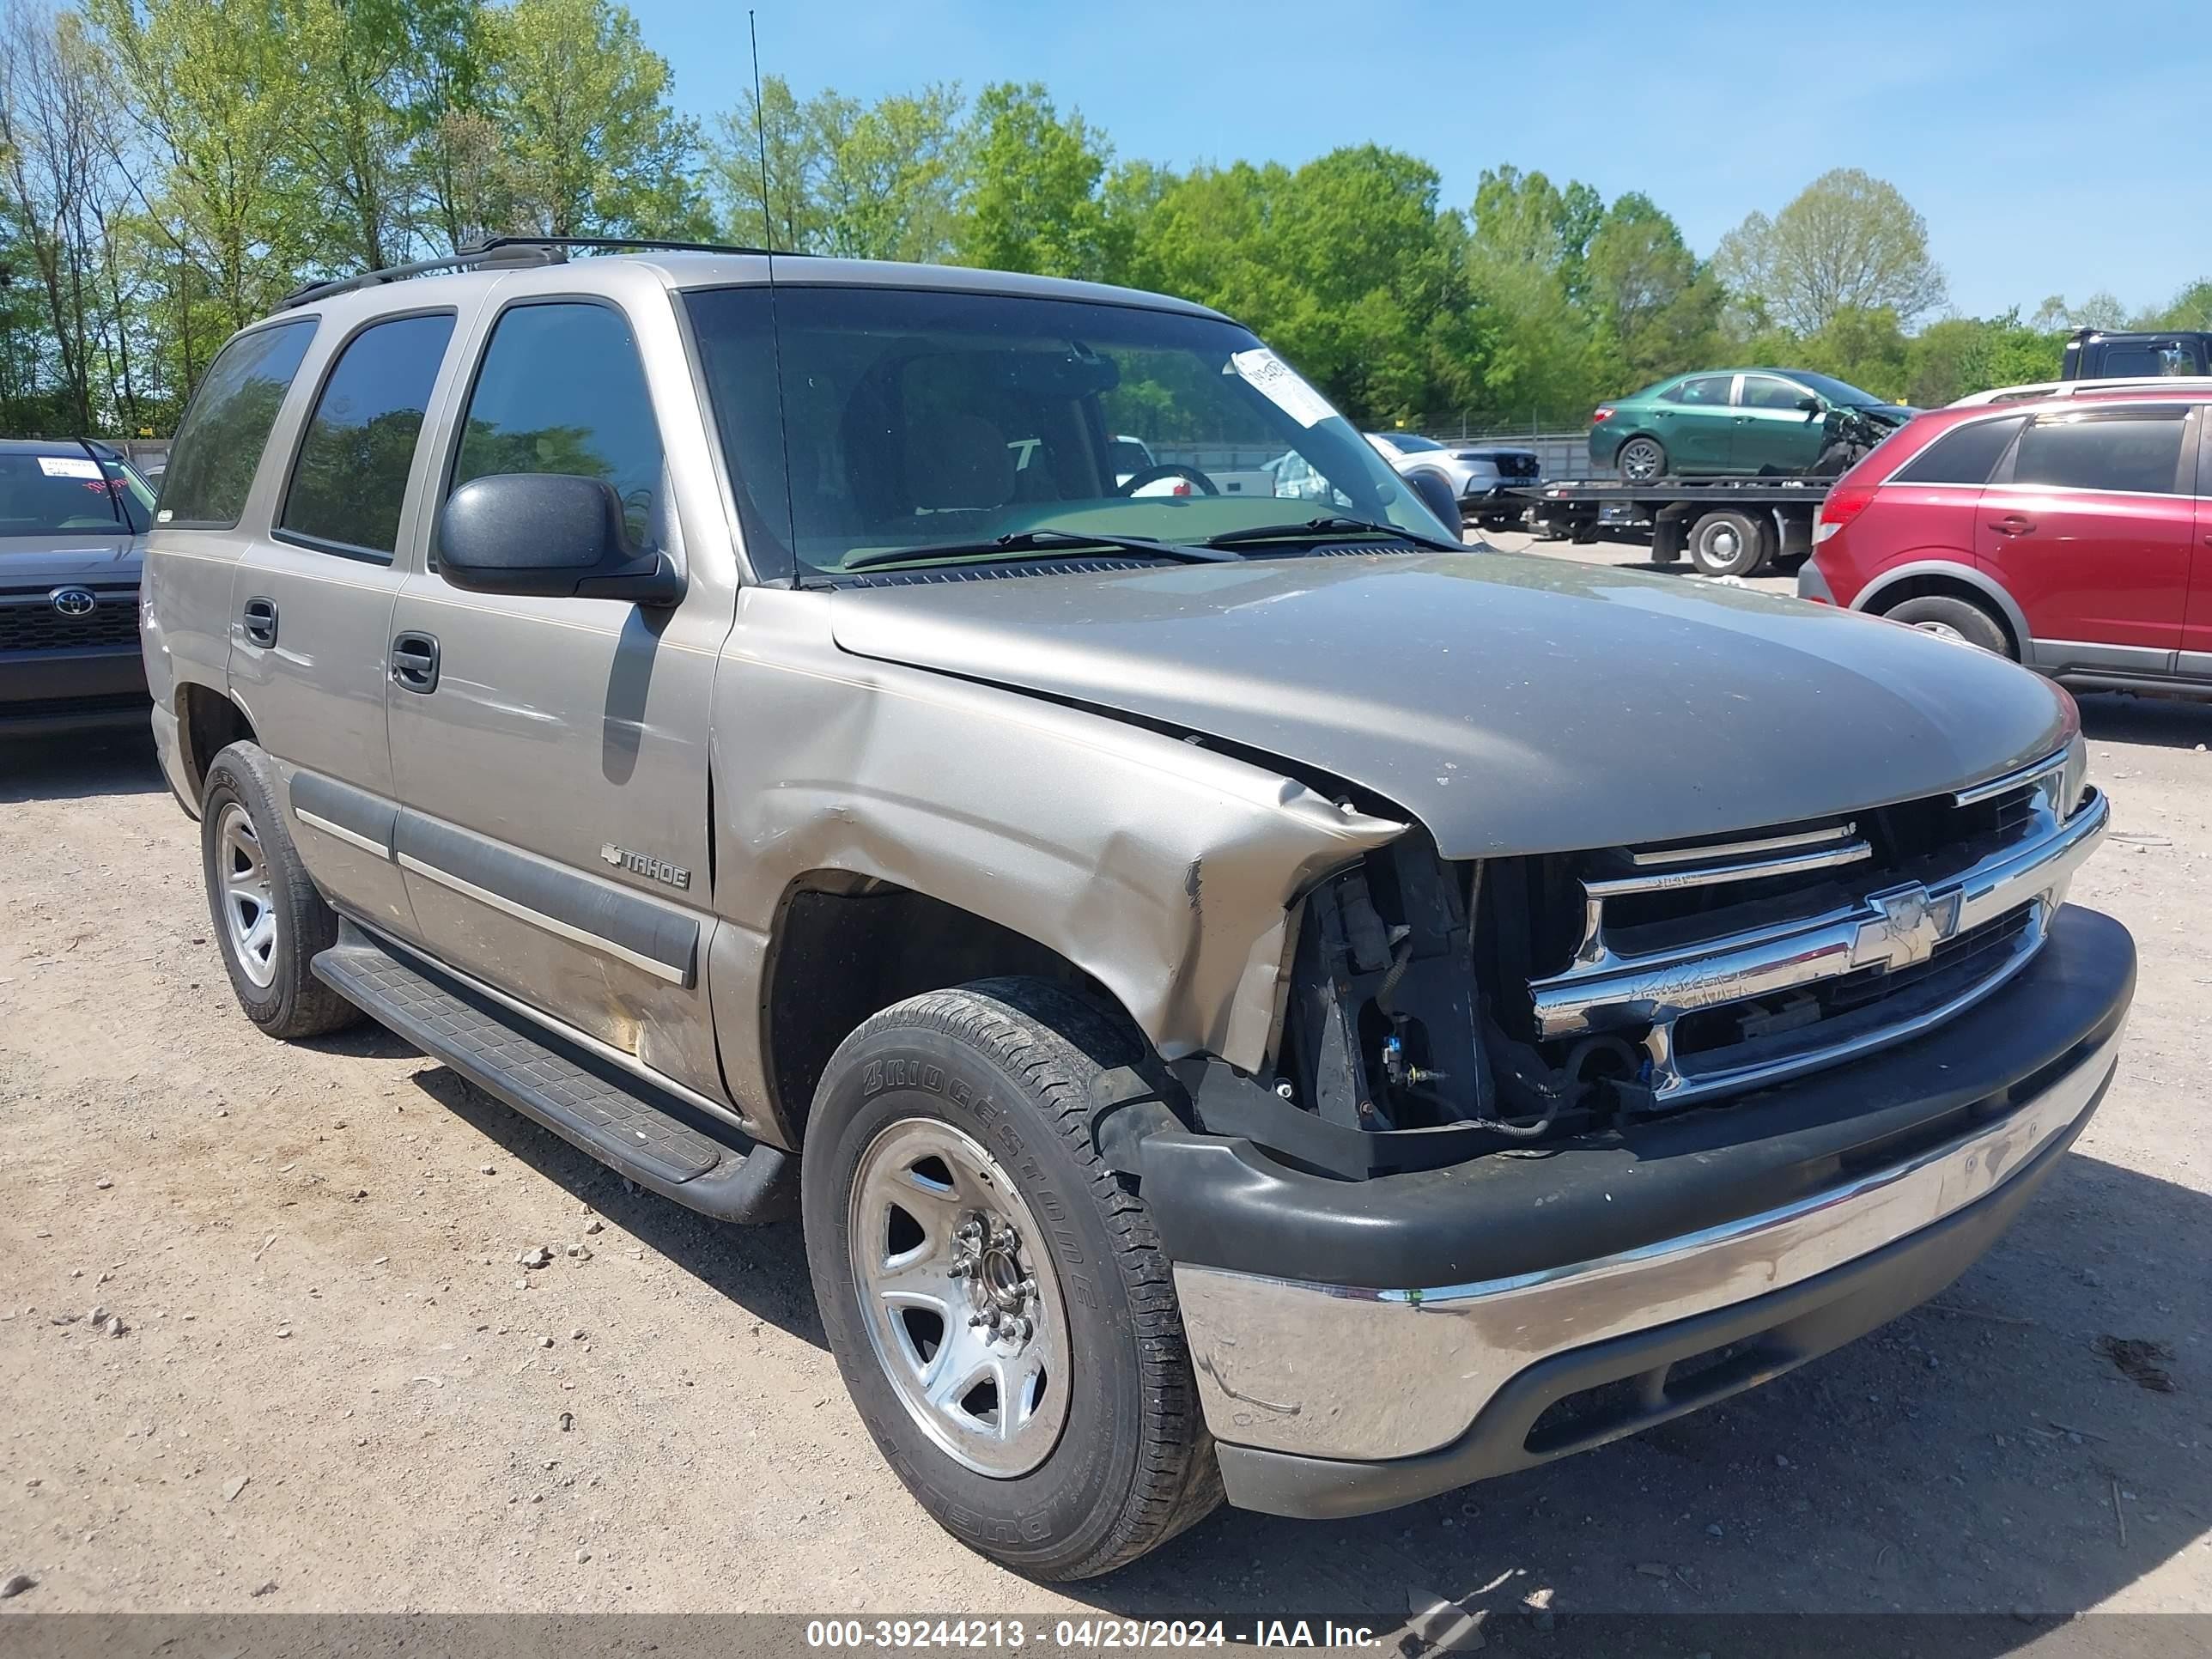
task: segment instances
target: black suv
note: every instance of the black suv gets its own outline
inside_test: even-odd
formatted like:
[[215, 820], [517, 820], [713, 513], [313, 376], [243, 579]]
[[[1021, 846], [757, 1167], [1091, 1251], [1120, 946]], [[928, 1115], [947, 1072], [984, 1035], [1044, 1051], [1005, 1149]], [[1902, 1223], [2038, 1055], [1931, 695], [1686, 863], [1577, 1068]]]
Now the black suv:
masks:
[[2084, 328], [2076, 330], [2064, 346], [2060, 378], [2069, 380], [2197, 376], [2212, 374], [2212, 333], [2186, 331], [2109, 331]]

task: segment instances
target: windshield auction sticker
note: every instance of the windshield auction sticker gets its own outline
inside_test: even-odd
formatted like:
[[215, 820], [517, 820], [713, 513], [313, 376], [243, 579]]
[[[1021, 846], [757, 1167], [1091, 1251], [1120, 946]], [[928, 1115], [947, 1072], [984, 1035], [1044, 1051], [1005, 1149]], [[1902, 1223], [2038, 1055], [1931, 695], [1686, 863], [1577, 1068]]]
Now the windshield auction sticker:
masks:
[[1271, 350], [1263, 347], [1236, 352], [1229, 367], [1304, 427], [1310, 428], [1335, 413], [1322, 395]]
[[100, 480], [102, 475], [98, 465], [88, 458], [40, 456], [38, 459], [41, 472], [47, 477]]

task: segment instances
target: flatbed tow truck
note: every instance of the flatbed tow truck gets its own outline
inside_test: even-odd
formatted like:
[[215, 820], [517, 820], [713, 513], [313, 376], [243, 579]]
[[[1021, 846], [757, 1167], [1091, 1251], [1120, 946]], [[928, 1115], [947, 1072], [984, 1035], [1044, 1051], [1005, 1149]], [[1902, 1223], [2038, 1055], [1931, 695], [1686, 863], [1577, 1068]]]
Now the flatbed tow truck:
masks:
[[1612, 479], [1563, 481], [1519, 492], [1530, 500], [1532, 521], [1538, 532], [1587, 544], [1617, 529], [1650, 533], [1654, 562], [1671, 565], [1686, 556], [1698, 573], [1710, 576], [1748, 576], [1778, 563], [1792, 566], [1810, 552], [1816, 513], [1835, 480], [1832, 477], [1772, 476], [1766, 477], [1668, 477], [1638, 483]]

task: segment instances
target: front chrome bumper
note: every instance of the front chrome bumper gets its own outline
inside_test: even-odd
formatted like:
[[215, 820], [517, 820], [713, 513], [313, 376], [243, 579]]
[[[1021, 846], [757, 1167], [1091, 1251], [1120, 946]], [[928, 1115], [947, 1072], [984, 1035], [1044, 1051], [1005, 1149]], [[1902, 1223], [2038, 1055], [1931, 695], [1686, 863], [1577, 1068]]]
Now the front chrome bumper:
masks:
[[1208, 1429], [1224, 1444], [1305, 1458], [1367, 1462], [1415, 1457], [1458, 1441], [1509, 1382], [1553, 1357], [1769, 1296], [1876, 1253], [1998, 1194], [2045, 1152], [2057, 1150], [2094, 1109], [2114, 1072], [2123, 1024], [2118, 1024], [1996, 1119], [1897, 1164], [1855, 1176], [1778, 1207], [1610, 1256], [1495, 1280], [1416, 1289], [1352, 1288], [1177, 1263], [1175, 1279]]
[[[1831, 912], [1647, 956], [1622, 955], [1611, 947], [1605, 929], [1605, 901], [1615, 893], [1713, 880], [1713, 872], [1653, 870], [1620, 880], [1585, 882], [1588, 896], [1583, 939], [1568, 969], [1530, 986], [1539, 1030], [1550, 1038], [1620, 1029], [1648, 1033], [1653, 1098], [1663, 1106], [1740, 1091], [1830, 1066], [1934, 1029], [1995, 992], [2036, 954], [2077, 870], [2096, 848], [2110, 825], [2110, 802], [2092, 789], [2077, 803], [2061, 801], [2071, 751], [2063, 750], [2027, 769], [1954, 795], [1960, 805], [2033, 783], [2042, 802], [2036, 833], [1940, 880], [1877, 892]], [[2025, 908], [2027, 923], [2001, 966], [1943, 1005], [1842, 1038], [1747, 1063], [1705, 1067], [1677, 1057], [1672, 1038], [1676, 1020], [1701, 1010], [1819, 985], [1869, 967], [1893, 967], [1925, 958], [1933, 947]], [[1863, 841], [1838, 848], [1792, 852], [1718, 872], [1735, 878], [1809, 868], [1866, 854]]]

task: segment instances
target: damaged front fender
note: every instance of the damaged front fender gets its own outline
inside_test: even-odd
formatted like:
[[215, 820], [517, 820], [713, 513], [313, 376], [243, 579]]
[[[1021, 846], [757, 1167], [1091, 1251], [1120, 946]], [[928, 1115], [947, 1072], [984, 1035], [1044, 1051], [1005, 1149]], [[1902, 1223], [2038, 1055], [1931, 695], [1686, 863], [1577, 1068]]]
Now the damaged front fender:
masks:
[[763, 1023], [731, 1018], [739, 986], [754, 994], [763, 986], [780, 905], [795, 882], [824, 870], [892, 883], [1000, 924], [1064, 957], [1111, 992], [1165, 1058], [1211, 1052], [1249, 1070], [1265, 1063], [1290, 949], [1292, 902], [1324, 874], [1402, 835], [1407, 824], [1340, 806], [1297, 780], [1132, 724], [988, 685], [842, 653], [830, 637], [819, 595], [754, 588], [745, 591], [716, 679], [713, 750], [717, 806], [714, 908], [729, 925], [719, 930], [712, 971], [725, 1063], [739, 1098], [770, 1097]]

